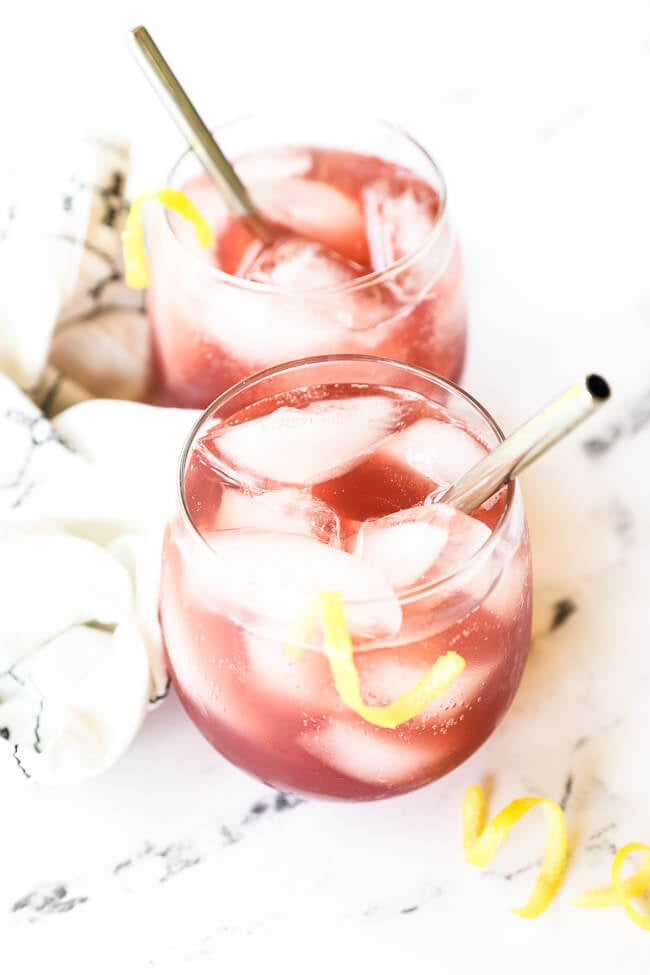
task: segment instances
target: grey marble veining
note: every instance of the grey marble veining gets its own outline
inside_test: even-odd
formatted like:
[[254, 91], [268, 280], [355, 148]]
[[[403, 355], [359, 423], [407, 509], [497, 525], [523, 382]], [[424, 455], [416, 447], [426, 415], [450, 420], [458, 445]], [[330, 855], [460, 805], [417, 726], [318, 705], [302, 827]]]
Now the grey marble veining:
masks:
[[[408, 30], [396, 27], [404, 48], [390, 62], [406, 79], [380, 89], [386, 113], [401, 120], [441, 158], [464, 245], [472, 312], [470, 357], [464, 382], [508, 429], [584, 371], [599, 369], [611, 380], [615, 396], [610, 406], [526, 474], [523, 485], [535, 556], [535, 623], [529, 664], [512, 710], [488, 743], [460, 769], [419, 793], [371, 805], [294, 802], [243, 776], [215, 755], [190, 726], [173, 696], [152, 716], [124, 761], [97, 782], [50, 793], [13, 780], [3, 785], [3, 827], [0, 837], [0, 947], [17, 971], [194, 973], [269, 969], [293, 972], [367, 969], [381, 974], [416, 967], [537, 973], [555, 970], [646, 972], [650, 963], [650, 937], [633, 927], [622, 911], [580, 912], [569, 901], [586, 888], [607, 884], [615, 848], [630, 840], [650, 841], [650, 771], [645, 744], [650, 738], [650, 617], [647, 580], [650, 563], [650, 511], [647, 488], [650, 448], [650, 152], [647, 135], [650, 35], [648, 4], [553, 4], [529, 27], [521, 4], [499, 3], [492, 22], [478, 2], [431, 7], [431, 86], [410, 87]], [[563, 802], [573, 849], [564, 886], [549, 911], [534, 923], [509, 914], [529, 894], [544, 839], [543, 817], [527, 816], [486, 871], [465, 866], [460, 847], [460, 807], [465, 787], [490, 777], [493, 811], [519, 795], [538, 793]], [[486, 40], [464, 57], [457, 44], [474, 22]], [[278, 100], [288, 83], [279, 65]]]

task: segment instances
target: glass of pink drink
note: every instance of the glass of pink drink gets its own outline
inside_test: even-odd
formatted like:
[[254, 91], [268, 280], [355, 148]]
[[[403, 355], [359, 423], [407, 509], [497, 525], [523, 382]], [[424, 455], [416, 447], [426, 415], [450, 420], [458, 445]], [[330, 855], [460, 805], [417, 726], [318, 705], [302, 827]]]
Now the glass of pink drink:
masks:
[[[384, 359], [344, 355], [287, 364], [254, 376], [218, 398], [201, 417], [189, 439], [181, 462], [178, 509], [165, 534], [160, 613], [172, 678], [187, 712], [210, 743], [234, 764], [283, 790], [330, 798], [368, 800], [399, 794], [423, 786], [457, 766], [483, 743], [507, 709], [519, 683], [527, 655], [531, 622], [531, 570], [528, 534], [518, 486], [511, 484], [469, 517], [444, 504], [422, 505], [430, 491], [455, 479], [502, 439], [502, 432], [480, 405], [455, 385], [425, 371]], [[305, 607], [313, 593], [339, 592], [365, 704], [384, 706], [411, 689], [442, 655], [452, 650], [465, 660], [465, 669], [444, 693], [396, 728], [378, 727], [345, 703], [336, 687], [320, 624], [300, 630]], [[304, 652], [300, 660], [286, 653], [298, 640]]]
[[329, 353], [379, 354], [428, 368], [456, 381], [461, 375], [465, 351], [466, 314], [460, 254], [448, 220], [445, 183], [439, 170], [426, 151], [399, 129], [367, 117], [328, 111], [271, 113], [234, 122], [217, 130], [218, 140], [238, 171], [260, 212], [287, 231], [280, 240], [264, 248], [230, 214], [192, 153], [185, 154], [172, 172], [169, 182], [193, 200], [215, 231], [216, 246], [203, 251], [194, 239], [192, 228], [179, 217], [158, 209], [149, 229], [150, 287], [146, 304], [152, 328], [156, 398], [166, 404], [204, 408], [215, 396], [251, 373], [283, 361]]

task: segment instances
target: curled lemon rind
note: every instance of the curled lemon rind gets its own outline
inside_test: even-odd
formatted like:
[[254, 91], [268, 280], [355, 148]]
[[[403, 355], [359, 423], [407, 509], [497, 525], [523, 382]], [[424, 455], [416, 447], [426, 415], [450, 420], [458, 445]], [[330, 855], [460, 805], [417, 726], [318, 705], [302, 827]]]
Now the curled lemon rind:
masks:
[[324, 592], [315, 597], [323, 631], [323, 649], [328, 659], [337, 692], [344, 703], [368, 722], [382, 728], [393, 729], [421, 713], [424, 707], [447, 690], [465, 668], [465, 659], [453, 652], [449, 652], [440, 657], [420, 679], [413, 688], [403, 693], [393, 702], [384, 706], [366, 705], [361, 694], [359, 674], [354, 659], [353, 647], [346, 621], [342, 597], [339, 592]]
[[[644, 852], [650, 855], [650, 847], [644, 844], [631, 842], [624, 846], [616, 853], [612, 866], [612, 886], [622, 906], [632, 921], [643, 930], [650, 931], [650, 916], [637, 910], [631, 902], [631, 897], [627, 890], [625, 885], [620, 876], [624, 861], [632, 852]], [[643, 870], [647, 880], [648, 866], [648, 857], [637, 873], [636, 879]], [[648, 885], [647, 883], [643, 889], [637, 891], [637, 895], [643, 892]]]
[[[631, 902], [633, 898], [640, 896], [650, 887], [650, 846], [639, 843], [628, 843], [616, 852], [612, 866], [612, 887], [586, 891], [572, 902], [575, 906], [589, 908], [598, 908], [614, 906], [622, 906], [632, 921], [643, 930], [650, 931], [650, 916], [637, 910]], [[624, 881], [620, 878], [625, 859], [633, 852], [645, 852], [647, 855], [638, 870]]]
[[475, 784], [466, 791], [463, 804], [463, 845], [466, 861], [475, 866], [484, 867], [488, 865], [511, 829], [527, 812], [538, 806], [542, 807], [547, 820], [548, 832], [542, 865], [534, 888], [528, 900], [522, 907], [513, 909], [513, 913], [524, 918], [536, 918], [549, 906], [563, 878], [568, 857], [568, 840], [564, 813], [557, 802], [540, 797], [526, 797], [514, 800], [503, 809], [485, 826], [487, 806], [484, 790]]
[[165, 187], [155, 191], [139, 195], [131, 205], [122, 236], [122, 243], [125, 277], [127, 284], [134, 289], [143, 289], [149, 285], [149, 277], [141, 215], [142, 208], [145, 203], [154, 200], [161, 202], [165, 207], [172, 210], [190, 222], [194, 230], [197, 240], [202, 247], [210, 247], [214, 239], [211, 227], [201, 213], [187, 196], [179, 190], [169, 187]]
[[354, 650], [345, 618], [342, 596], [339, 592], [323, 592], [309, 597], [291, 629], [283, 650], [286, 656], [293, 660], [299, 660], [304, 656], [305, 646], [317, 621], [321, 622], [323, 633], [323, 648], [328, 660], [338, 694], [344, 703], [368, 722], [382, 728], [393, 729], [421, 713], [424, 707], [447, 690], [465, 668], [465, 659], [452, 651], [440, 657], [411, 690], [405, 692], [390, 704], [383, 706], [368, 705], [363, 701], [359, 676], [354, 659]]
[[[620, 868], [618, 872], [619, 880], [617, 885], [610, 887], [588, 890], [572, 901], [573, 906], [588, 908], [603, 908], [615, 906], [624, 906], [624, 902], [641, 895], [650, 887], [650, 847], [639, 844], [629, 844], [622, 849], [626, 852], [620, 861], [620, 865], [630, 852], [641, 850], [648, 854], [637, 871], [624, 881], [620, 881]], [[620, 856], [620, 850], [616, 856]]]

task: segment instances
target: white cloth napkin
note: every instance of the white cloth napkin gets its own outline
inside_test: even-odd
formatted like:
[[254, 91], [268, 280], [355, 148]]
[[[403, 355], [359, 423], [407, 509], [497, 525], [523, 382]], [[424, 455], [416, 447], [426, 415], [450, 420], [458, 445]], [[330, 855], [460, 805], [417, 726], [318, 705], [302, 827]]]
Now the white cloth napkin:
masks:
[[102, 772], [124, 752], [137, 732], [148, 708], [163, 697], [168, 686], [161, 645], [157, 604], [161, 538], [165, 517], [174, 496], [176, 466], [182, 443], [197, 416], [193, 411], [165, 409], [128, 401], [144, 394], [148, 379], [147, 331], [139, 294], [127, 290], [121, 275], [120, 236], [126, 211], [124, 199], [128, 160], [124, 146], [88, 141], [65, 156], [0, 180], [0, 769], [47, 783], [69, 782]]

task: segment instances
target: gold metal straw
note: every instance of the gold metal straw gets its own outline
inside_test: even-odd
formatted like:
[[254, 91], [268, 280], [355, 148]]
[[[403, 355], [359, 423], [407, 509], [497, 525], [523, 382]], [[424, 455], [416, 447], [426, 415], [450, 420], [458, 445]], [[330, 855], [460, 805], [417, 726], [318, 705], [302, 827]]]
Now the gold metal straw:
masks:
[[468, 514], [486, 501], [504, 484], [515, 477], [606, 402], [610, 396], [610, 386], [600, 375], [590, 374], [571, 387], [509, 436], [454, 484], [435, 492], [427, 498], [427, 503], [443, 501]]
[[137, 61], [175, 123], [224, 198], [235, 216], [248, 226], [253, 234], [265, 242], [272, 242], [278, 235], [255, 208], [244, 185], [205, 124], [149, 33], [144, 26], [138, 26], [130, 32], [131, 47]]

